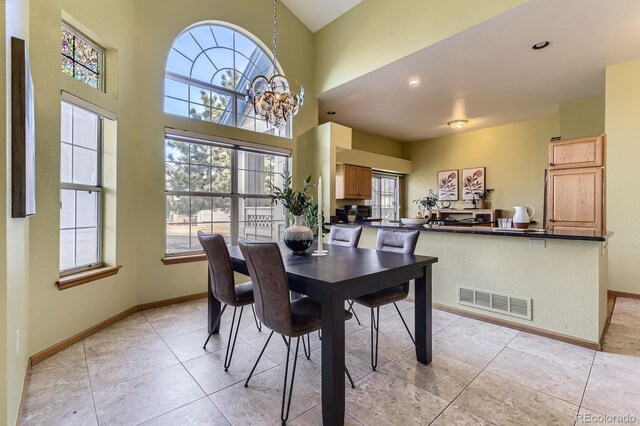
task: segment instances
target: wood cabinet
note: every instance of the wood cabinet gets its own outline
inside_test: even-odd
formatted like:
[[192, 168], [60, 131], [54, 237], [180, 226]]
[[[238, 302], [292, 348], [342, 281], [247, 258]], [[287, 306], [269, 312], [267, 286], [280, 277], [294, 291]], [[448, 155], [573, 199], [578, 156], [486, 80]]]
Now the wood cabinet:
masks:
[[549, 148], [549, 166], [547, 178], [546, 219], [546, 228], [556, 233], [571, 235], [594, 236], [600, 235], [605, 231], [604, 204], [604, 136], [596, 136], [551, 142]]
[[336, 167], [336, 199], [370, 199], [372, 196], [372, 169], [367, 167], [358, 166], [346, 164], [338, 164]]
[[603, 143], [603, 136], [598, 136], [570, 139], [551, 142], [549, 148], [549, 170], [567, 169], [589, 167], [602, 167], [604, 154]]

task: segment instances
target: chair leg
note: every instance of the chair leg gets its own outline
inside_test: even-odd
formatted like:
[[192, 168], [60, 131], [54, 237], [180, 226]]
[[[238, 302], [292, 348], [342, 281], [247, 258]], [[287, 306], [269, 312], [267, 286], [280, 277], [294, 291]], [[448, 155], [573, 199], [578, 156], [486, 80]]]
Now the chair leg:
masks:
[[282, 400], [281, 415], [281, 421], [282, 425], [285, 425], [289, 415], [292, 393], [294, 383], [297, 361], [298, 354], [300, 341], [300, 337], [297, 338], [295, 353], [294, 354], [293, 368], [291, 376], [291, 380], [289, 388], [289, 392], [286, 410], [285, 412], [285, 401], [287, 390], [287, 381], [289, 366], [289, 355], [291, 343], [291, 338], [288, 338], [289, 346], [287, 350], [287, 359], [285, 367], [285, 372], [283, 394]]
[[256, 324], [258, 331], [262, 331], [262, 325], [260, 321], [257, 318], [254, 306], [254, 304], [251, 304], [251, 308], [253, 313], [254, 320]]
[[244, 387], [248, 387], [248, 383], [254, 372], [264, 352], [265, 351], [274, 332], [275, 331], [271, 331], [268, 338], [263, 347], [248, 377], [245, 382]]
[[345, 364], [345, 372], [351, 385], [351, 388], [355, 388], [355, 385], [351, 375], [348, 369]]
[[319, 329], [317, 333], [318, 333], [318, 338], [320, 341], [322, 337], [321, 336], [321, 332]]
[[[220, 312], [213, 325], [212, 330], [216, 329], [221, 320], [222, 315], [224, 312], [227, 306], [228, 305], [224, 304]], [[213, 334], [213, 332], [210, 332], [203, 346], [203, 349], [206, 349], [206, 344], [207, 346], [208, 342]]]
[[[378, 359], [378, 343], [379, 317], [379, 313], [380, 307], [375, 308], [376, 312], [374, 313], [374, 308], [371, 308], [371, 363], [373, 371], [377, 371], [376, 370]], [[374, 329], [375, 331], [375, 337], [374, 334]]]
[[289, 344], [286, 337], [283, 335], [281, 335], [282, 339], [283, 339], [284, 343], [287, 347], [288, 349], [289, 345]]
[[415, 340], [410, 330], [401, 313], [396, 303], [395, 302], [393, 303], [404, 325], [411, 339], [415, 346]]
[[362, 325], [353, 307], [354, 301], [352, 300], [350, 300], [348, 301], [349, 305], [348, 310], [352, 312], [356, 320], [359, 325]]
[[306, 343], [305, 340], [305, 336], [302, 336], [302, 340], [304, 353], [307, 359], [309, 360], [310, 358], [311, 350], [309, 333], [306, 336]]
[[[230, 331], [228, 344], [225, 357], [224, 370], [226, 372], [230, 366], [232, 358], [239, 329], [242, 315], [244, 307], [241, 307], [239, 316], [238, 317], [238, 321], [236, 325], [235, 323], [235, 319], [237, 308], [234, 308], [234, 312], [232, 320], [232, 323]], [[235, 334], [234, 331], [234, 323], [235, 324]], [[231, 341], [233, 336], [233, 342]]]

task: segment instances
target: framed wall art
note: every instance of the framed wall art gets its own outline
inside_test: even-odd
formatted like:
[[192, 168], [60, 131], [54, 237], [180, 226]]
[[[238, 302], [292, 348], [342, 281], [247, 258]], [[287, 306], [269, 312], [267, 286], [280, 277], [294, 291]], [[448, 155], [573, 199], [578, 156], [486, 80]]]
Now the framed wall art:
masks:
[[34, 215], [36, 211], [35, 200], [35, 132], [34, 91], [26, 45], [24, 40], [12, 36], [11, 43], [11, 152], [12, 159], [11, 170], [12, 194], [12, 217], [19, 218]]
[[458, 170], [447, 170], [443, 171], [439, 171], [437, 174], [438, 190], [438, 196], [440, 201], [455, 201], [459, 200], [458, 175]]
[[469, 200], [478, 199], [478, 197], [485, 189], [485, 183], [486, 173], [484, 167], [480, 167], [478, 168], [473, 168], [463, 169], [462, 174], [462, 199], [467, 201]]

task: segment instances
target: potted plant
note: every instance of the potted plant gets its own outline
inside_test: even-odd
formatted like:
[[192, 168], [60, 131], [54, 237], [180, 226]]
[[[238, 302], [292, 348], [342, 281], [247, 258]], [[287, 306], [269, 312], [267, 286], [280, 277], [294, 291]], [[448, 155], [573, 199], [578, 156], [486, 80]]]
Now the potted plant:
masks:
[[486, 202], [488, 199], [490, 195], [494, 190], [495, 189], [484, 189], [484, 190], [476, 194], [479, 200], [477, 207], [477, 208], [482, 209], [486, 208]]
[[267, 181], [267, 187], [272, 192], [271, 199], [272, 204], [276, 204], [279, 202], [285, 207], [294, 218], [294, 224], [285, 230], [283, 236], [283, 240], [286, 246], [291, 250], [292, 254], [304, 254], [308, 248], [312, 245], [314, 238], [313, 231], [302, 222], [312, 206], [311, 198], [308, 192], [309, 187], [313, 186], [311, 183], [311, 175], [306, 178], [300, 191], [296, 191], [292, 189], [292, 180], [290, 174], [286, 173], [282, 175], [283, 177], [283, 184], [282, 188], [277, 187], [271, 181]]
[[430, 211], [436, 207], [439, 199], [437, 194], [431, 188], [428, 194], [424, 197], [413, 200], [413, 204], [417, 204], [418, 208], [418, 214], [419, 218], [425, 219], [429, 219], [431, 214]]

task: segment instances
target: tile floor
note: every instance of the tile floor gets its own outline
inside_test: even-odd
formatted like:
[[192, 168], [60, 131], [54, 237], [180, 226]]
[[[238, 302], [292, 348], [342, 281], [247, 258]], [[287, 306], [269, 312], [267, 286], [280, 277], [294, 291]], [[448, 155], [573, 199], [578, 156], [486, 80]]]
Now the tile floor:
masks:
[[[434, 309], [434, 360], [428, 367], [416, 363], [410, 339], [392, 306], [381, 310], [379, 372], [370, 371], [368, 311], [357, 307], [362, 327], [352, 320], [347, 323], [346, 362], [356, 382], [356, 389], [346, 388], [346, 425], [514, 425], [581, 424], [577, 416], [625, 415], [640, 418], [640, 300], [618, 299], [602, 353], [444, 312]], [[278, 424], [286, 348], [280, 338], [273, 338], [248, 389], [243, 383], [268, 333], [257, 331], [250, 312], [245, 312], [230, 370], [222, 371], [230, 313], [224, 315], [221, 334], [213, 337], [204, 351], [201, 346], [206, 337], [206, 300], [201, 300], [150, 310], [135, 314], [34, 366], [30, 373], [22, 421], [23, 425], [243, 425]], [[290, 425], [321, 425], [320, 342], [313, 334], [311, 360], [299, 359], [290, 418]], [[399, 305], [412, 325], [413, 304], [405, 301]]]

